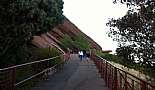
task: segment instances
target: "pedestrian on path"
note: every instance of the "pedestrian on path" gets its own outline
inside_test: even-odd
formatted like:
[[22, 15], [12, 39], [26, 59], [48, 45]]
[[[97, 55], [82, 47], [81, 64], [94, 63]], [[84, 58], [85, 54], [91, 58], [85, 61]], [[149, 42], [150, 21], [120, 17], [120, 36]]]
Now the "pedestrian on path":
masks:
[[80, 60], [82, 61], [83, 55], [83, 51], [80, 51], [78, 52]]
[[83, 50], [83, 57], [86, 58], [87, 57], [86, 52], [86, 50]]
[[90, 55], [91, 54], [87, 51], [86, 53], [86, 57], [87, 61], [89, 61]]

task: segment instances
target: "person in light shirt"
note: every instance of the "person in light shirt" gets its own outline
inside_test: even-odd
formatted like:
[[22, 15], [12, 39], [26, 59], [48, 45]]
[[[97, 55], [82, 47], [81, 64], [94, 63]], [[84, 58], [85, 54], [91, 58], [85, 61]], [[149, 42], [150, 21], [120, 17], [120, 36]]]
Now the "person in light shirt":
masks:
[[80, 51], [78, 52], [80, 60], [82, 60], [83, 56], [83, 51]]

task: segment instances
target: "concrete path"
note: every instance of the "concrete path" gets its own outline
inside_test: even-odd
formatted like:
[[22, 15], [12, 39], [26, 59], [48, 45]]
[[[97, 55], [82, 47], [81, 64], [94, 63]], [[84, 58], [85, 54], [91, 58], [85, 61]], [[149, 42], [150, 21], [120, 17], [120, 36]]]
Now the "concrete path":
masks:
[[76, 54], [72, 54], [70, 59], [64, 66], [63, 70], [60, 71], [49, 77], [49, 80], [42, 81], [42, 82], [32, 89], [35, 90], [108, 90], [105, 86], [104, 80], [100, 78], [100, 76], [94, 64], [91, 60], [86, 60], [86, 59], [82, 61], [81, 62]]

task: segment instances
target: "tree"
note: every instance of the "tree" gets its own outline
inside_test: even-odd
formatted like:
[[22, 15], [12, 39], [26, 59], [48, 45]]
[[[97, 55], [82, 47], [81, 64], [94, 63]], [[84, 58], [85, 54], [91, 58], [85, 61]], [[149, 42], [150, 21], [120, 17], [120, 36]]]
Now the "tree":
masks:
[[134, 63], [134, 56], [133, 47], [129, 45], [130, 46], [124, 46], [117, 48], [116, 53], [117, 51], [117, 56], [122, 57], [121, 60], [122, 60], [121, 63], [122, 64], [125, 66], [129, 66], [129, 65]]
[[[155, 60], [155, 21], [155, 1], [153, 0], [115, 0], [116, 2], [120, 1], [122, 3], [126, 3], [129, 8], [129, 9], [126, 15], [121, 18], [116, 19], [112, 19], [106, 24], [109, 26], [110, 26], [109, 36], [113, 38], [114, 40], [119, 42], [119, 44], [120, 50], [124, 50], [119, 52], [123, 52], [127, 54], [128, 53], [123, 51], [125, 50], [126, 51], [131, 48], [132, 48], [130, 55], [134, 55], [134, 61], [139, 60], [139, 64], [142, 66], [146, 66], [153, 67], [155, 66], [153, 60]], [[125, 59], [128, 60], [128, 59], [129, 58], [124, 55], [122, 56], [126, 57]]]
[[0, 3], [0, 48], [0, 59], [1, 57], [0, 63], [1, 65], [10, 64], [17, 64], [21, 62], [22, 60], [26, 60], [27, 54], [27, 42], [31, 40], [33, 35], [40, 34], [46, 32], [50, 30], [55, 26], [61, 23], [62, 23], [64, 16], [62, 15], [63, 11], [62, 12], [63, 5], [63, 1], [61, 0], [1, 0]]

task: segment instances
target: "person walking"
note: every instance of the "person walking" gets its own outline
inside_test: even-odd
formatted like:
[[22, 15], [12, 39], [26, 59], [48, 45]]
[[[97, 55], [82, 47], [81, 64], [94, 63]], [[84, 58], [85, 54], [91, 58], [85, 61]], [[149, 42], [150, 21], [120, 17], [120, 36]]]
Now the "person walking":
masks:
[[79, 51], [79, 57], [82, 62], [83, 55], [83, 52], [81, 51]]
[[83, 57], [86, 58], [87, 57], [86, 52], [86, 50], [83, 50]]

